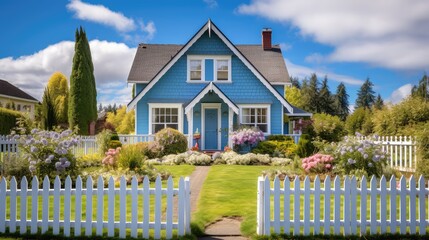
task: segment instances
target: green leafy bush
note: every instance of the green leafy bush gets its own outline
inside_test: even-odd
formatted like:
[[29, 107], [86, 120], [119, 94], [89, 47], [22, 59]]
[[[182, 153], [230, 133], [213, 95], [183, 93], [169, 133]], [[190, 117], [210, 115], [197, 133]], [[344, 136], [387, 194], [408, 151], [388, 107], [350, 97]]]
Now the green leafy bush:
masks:
[[17, 153], [11, 153], [9, 154], [4, 156], [2, 165], [3, 165], [4, 176], [9, 180], [14, 176], [18, 183], [19, 183], [24, 176], [28, 179], [31, 179], [32, 175], [32, 174], [29, 169], [29, 163], [26, 159], [22, 157]]
[[265, 139], [268, 141], [289, 141], [293, 140], [292, 137], [284, 135], [270, 135]]
[[130, 144], [123, 147], [120, 152], [117, 158], [117, 163], [119, 168], [126, 169], [128, 169], [134, 171], [141, 168], [144, 164], [144, 162], [147, 158], [141, 150], [141, 149], [138, 145], [134, 144]]
[[293, 140], [289, 138], [290, 139], [278, 141], [273, 140], [267, 141], [263, 141], [259, 142], [257, 146], [253, 149], [252, 148], [252, 153], [259, 154], [268, 154], [273, 157], [292, 157], [296, 154], [297, 147]]
[[110, 136], [110, 140], [112, 141], [117, 140], [115, 141], [119, 141], [119, 137], [117, 133], [116, 132], [112, 132]]
[[100, 155], [104, 156], [105, 154], [105, 152], [107, 152], [109, 148], [109, 144], [111, 139], [112, 131], [108, 129], [106, 129], [96, 135], [96, 141], [99, 147], [98, 151]]
[[362, 108], [357, 108], [352, 114], [348, 116], [346, 120], [345, 127], [349, 135], [353, 135], [357, 132], [367, 135], [372, 134], [373, 132], [372, 114], [370, 109], [368, 109], [361, 107]]
[[187, 139], [183, 134], [176, 130], [171, 128], [165, 128], [158, 132], [155, 136], [155, 141], [159, 148], [159, 154], [160, 156], [164, 156], [170, 154], [184, 153], [187, 149]]
[[382, 149], [382, 145], [375, 142], [379, 138], [376, 136], [369, 137], [365, 140], [358, 140], [357, 137], [350, 136], [346, 136], [343, 141], [338, 143], [335, 153], [335, 171], [340, 174], [345, 175], [354, 175], [360, 177], [364, 175], [370, 177], [373, 175], [380, 178], [383, 173], [387, 162], [388, 155]]
[[122, 147], [122, 143], [118, 140], [110, 140], [109, 144], [109, 148], [115, 149], [119, 147]]
[[101, 166], [102, 163], [101, 160], [103, 158], [100, 154], [96, 153], [92, 154], [88, 154], [77, 157], [77, 163], [79, 167], [83, 168], [90, 167], [94, 167]]
[[22, 114], [16, 111], [0, 107], [0, 135], [6, 135], [10, 134], [12, 129], [16, 127], [16, 125], [18, 118], [22, 117]]
[[338, 116], [334, 116], [323, 113], [318, 113], [320, 114], [314, 114], [313, 117], [313, 127], [317, 137], [318, 137], [329, 142], [337, 142], [341, 140], [341, 139], [345, 134], [344, 128], [344, 124]]
[[315, 150], [315, 148], [313, 144], [312, 144], [310, 136], [306, 134], [302, 134], [298, 143], [297, 149], [296, 152], [300, 157], [307, 157], [313, 154]]
[[429, 178], [429, 163], [428, 165], [429, 157], [429, 122], [425, 124], [425, 128], [417, 135], [417, 154], [418, 158], [416, 166], [416, 174], [418, 175], [422, 175], [426, 178]]

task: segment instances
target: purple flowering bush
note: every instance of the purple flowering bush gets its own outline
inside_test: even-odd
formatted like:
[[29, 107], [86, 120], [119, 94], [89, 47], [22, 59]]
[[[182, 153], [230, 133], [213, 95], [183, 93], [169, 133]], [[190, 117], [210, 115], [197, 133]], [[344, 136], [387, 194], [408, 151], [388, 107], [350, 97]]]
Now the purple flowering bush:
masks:
[[333, 165], [334, 157], [330, 155], [317, 153], [309, 157], [302, 159], [302, 167], [306, 173], [326, 173], [332, 170]]
[[343, 141], [339, 142], [336, 148], [335, 153], [336, 162], [335, 169], [338, 173], [350, 175], [371, 177], [373, 174], [377, 177], [381, 177], [387, 162], [388, 154], [382, 150], [382, 145], [377, 143], [378, 136], [374, 135], [364, 140], [360, 140], [356, 137], [352, 136], [346, 136]]
[[79, 143], [79, 139], [73, 134], [71, 130], [66, 130], [61, 132], [38, 130], [40, 129], [33, 129], [29, 135], [13, 135], [13, 137], [17, 142], [24, 159], [27, 159], [29, 163], [29, 169], [33, 175], [41, 177], [48, 176], [52, 179], [58, 174], [63, 173], [67, 175], [76, 176], [77, 174], [77, 169], [76, 160], [71, 149]]
[[250, 147], [250, 148], [254, 147], [261, 141], [265, 140], [265, 137], [263, 132], [257, 128], [243, 127], [232, 133], [232, 137], [231, 137], [234, 147], [239, 149], [241, 148]]

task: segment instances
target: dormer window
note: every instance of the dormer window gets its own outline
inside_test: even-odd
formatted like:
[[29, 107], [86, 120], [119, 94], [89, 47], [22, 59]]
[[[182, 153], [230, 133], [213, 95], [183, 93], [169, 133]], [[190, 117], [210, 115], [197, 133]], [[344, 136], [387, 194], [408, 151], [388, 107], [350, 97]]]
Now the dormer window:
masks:
[[191, 60], [189, 61], [190, 65], [190, 80], [193, 81], [202, 81], [202, 60], [200, 59], [198, 60]]

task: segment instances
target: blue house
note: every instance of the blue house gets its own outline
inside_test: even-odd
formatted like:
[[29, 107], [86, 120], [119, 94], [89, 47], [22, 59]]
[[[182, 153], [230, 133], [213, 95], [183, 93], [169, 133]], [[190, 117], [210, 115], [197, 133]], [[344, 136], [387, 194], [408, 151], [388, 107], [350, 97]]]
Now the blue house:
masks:
[[170, 127], [188, 135], [189, 146], [195, 145], [195, 140], [191, 137], [198, 129], [201, 134], [200, 148], [204, 150], [219, 150], [226, 146], [231, 146], [230, 133], [236, 126], [243, 125], [257, 127], [266, 134], [288, 134], [293, 127], [286, 121], [290, 117], [303, 117], [312, 115], [293, 106], [284, 99], [284, 87], [290, 85], [290, 80], [279, 45], [271, 45], [271, 29], [262, 29], [262, 45], [235, 45], [226, 37], [212, 21], [208, 20], [185, 45], [163, 44], [140, 44], [129, 74], [128, 83], [135, 84], [135, 97], [128, 105], [128, 109], [135, 109], [136, 119], [135, 130], [136, 134], [153, 134], [166, 127]]

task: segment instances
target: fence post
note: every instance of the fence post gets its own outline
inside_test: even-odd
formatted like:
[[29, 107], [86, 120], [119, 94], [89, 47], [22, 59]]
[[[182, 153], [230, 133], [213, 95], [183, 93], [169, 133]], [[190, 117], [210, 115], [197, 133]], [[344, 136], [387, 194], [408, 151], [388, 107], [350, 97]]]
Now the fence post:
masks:
[[258, 179], [257, 198], [257, 233], [258, 235], [262, 235], [264, 232], [264, 217], [263, 219], [264, 214], [263, 211], [264, 207], [264, 194], [263, 189], [264, 191], [263, 185], [263, 181], [264, 181], [262, 176], [259, 176]]
[[186, 189], [185, 193], [186, 201], [185, 199], [186, 208], [185, 217], [186, 221], [185, 222], [185, 226], [186, 234], [190, 234], [191, 232], [190, 226], [191, 214], [190, 197], [191, 192], [190, 191], [190, 182], [189, 177], [185, 177], [185, 185]]

